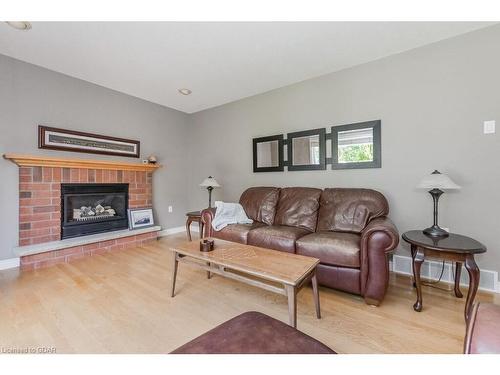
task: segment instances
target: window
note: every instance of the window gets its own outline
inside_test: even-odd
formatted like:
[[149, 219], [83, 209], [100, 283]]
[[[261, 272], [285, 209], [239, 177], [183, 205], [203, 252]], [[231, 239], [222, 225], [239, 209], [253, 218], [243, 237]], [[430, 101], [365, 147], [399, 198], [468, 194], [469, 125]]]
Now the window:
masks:
[[332, 169], [374, 168], [381, 168], [380, 125], [380, 120], [332, 127]]
[[338, 159], [339, 163], [366, 162], [373, 162], [373, 128], [364, 128], [366, 129], [361, 129], [342, 131], [338, 133]]

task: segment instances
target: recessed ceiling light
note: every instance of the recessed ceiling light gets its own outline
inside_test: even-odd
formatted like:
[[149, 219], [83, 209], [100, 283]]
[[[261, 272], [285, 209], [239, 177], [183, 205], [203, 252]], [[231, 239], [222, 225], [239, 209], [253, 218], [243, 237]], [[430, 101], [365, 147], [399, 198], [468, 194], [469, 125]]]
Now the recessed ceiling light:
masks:
[[183, 95], [189, 95], [193, 92], [189, 89], [183, 88], [182, 89], [178, 89], [178, 92]]
[[30, 30], [32, 27], [30, 22], [24, 21], [6, 21], [7, 24], [12, 27], [18, 30], [24, 30], [22, 31]]

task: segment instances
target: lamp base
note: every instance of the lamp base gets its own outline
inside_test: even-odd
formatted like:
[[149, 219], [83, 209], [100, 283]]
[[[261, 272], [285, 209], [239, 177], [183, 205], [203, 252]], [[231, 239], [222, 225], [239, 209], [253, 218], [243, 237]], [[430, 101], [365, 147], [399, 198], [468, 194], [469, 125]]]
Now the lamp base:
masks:
[[212, 190], [215, 189], [211, 186], [208, 186], [207, 188], [209, 195], [209, 203], [208, 208], [212, 208], [211, 204], [211, 200]]
[[423, 233], [432, 237], [445, 237], [449, 236], [449, 233], [443, 229], [436, 225], [434, 225], [430, 227], [423, 230]]

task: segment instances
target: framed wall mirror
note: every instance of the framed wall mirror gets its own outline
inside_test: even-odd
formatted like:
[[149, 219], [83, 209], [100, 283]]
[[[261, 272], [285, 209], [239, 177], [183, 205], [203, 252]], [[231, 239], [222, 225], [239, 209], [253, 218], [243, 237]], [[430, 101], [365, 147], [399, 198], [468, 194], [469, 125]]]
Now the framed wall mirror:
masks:
[[323, 128], [305, 131], [295, 132], [287, 134], [288, 168], [289, 171], [311, 170], [326, 170], [326, 130]]
[[381, 120], [372, 121], [332, 127], [332, 169], [350, 169], [381, 168]]
[[256, 138], [253, 139], [253, 172], [265, 172], [284, 171], [283, 141], [283, 134], [278, 135]]

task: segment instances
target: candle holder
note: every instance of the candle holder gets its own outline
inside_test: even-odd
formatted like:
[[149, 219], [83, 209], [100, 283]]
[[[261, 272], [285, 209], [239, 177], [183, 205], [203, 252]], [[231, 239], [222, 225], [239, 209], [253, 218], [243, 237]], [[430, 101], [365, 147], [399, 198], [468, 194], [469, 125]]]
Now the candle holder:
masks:
[[200, 251], [205, 252], [213, 251], [214, 249], [214, 240], [210, 239], [204, 239], [200, 240]]

